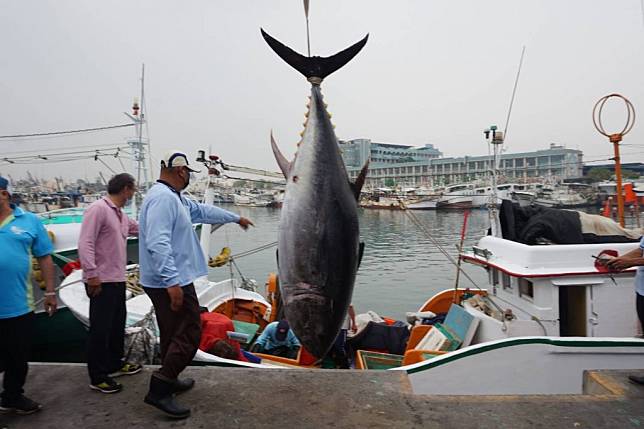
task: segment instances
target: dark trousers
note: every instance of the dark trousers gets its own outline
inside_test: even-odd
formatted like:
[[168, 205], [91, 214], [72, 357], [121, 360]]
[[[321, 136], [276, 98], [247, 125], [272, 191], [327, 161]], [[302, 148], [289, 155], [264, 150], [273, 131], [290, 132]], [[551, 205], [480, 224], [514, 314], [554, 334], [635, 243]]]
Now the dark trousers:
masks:
[[168, 379], [173, 380], [189, 365], [198, 349], [201, 337], [201, 331], [200, 308], [193, 283], [182, 287], [183, 293], [183, 305], [179, 311], [172, 311], [170, 304], [170, 298], [165, 288], [143, 288], [153, 303], [160, 334], [161, 367], [157, 372], [162, 376]]
[[16, 398], [23, 394], [23, 389], [28, 371], [28, 358], [31, 345], [31, 338], [33, 329], [34, 317], [34, 313], [28, 313], [21, 316], [4, 319], [0, 319], [0, 370], [4, 370], [3, 391], [1, 395], [3, 399], [11, 400]]
[[644, 331], [644, 296], [643, 296], [638, 293], [636, 293], [636, 308], [638, 317], [643, 331]]
[[125, 282], [116, 282], [114, 283], [102, 283], [100, 293], [95, 297], [90, 297], [90, 326], [88, 340], [87, 360], [89, 376], [93, 385], [105, 381], [110, 374], [120, 369], [123, 363], [124, 345], [124, 336], [126, 316], [125, 293]]

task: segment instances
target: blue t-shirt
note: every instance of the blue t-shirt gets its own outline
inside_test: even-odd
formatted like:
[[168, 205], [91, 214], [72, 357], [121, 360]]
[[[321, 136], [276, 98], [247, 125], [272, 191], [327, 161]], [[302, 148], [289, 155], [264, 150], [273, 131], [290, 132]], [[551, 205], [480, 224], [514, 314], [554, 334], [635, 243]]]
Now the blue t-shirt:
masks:
[[[636, 292], [640, 295], [644, 296], [644, 266], [638, 266], [635, 280], [635, 284]], [[639, 247], [644, 257], [644, 235], [640, 241]]]
[[37, 216], [18, 207], [12, 205], [13, 212], [8, 221], [5, 220], [0, 229], [0, 319], [16, 317], [26, 314], [33, 310], [33, 294], [31, 282], [31, 256], [42, 257], [52, 253], [53, 247], [50, 239], [43, 225]]

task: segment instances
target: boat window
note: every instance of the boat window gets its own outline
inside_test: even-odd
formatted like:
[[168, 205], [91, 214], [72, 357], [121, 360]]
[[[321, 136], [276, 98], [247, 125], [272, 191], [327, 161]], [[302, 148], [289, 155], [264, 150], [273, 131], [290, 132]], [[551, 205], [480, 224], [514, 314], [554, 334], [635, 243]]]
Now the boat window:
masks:
[[492, 282], [493, 286], [495, 286], [499, 284], [499, 274], [497, 269], [496, 268], [492, 268], [491, 271]]
[[518, 278], [519, 290], [519, 294], [522, 298], [527, 299], [531, 301], [534, 297], [534, 289], [533, 284], [530, 280], [523, 278]]
[[503, 290], [504, 289], [512, 289], [511, 279], [509, 275], [505, 273], [502, 273]]

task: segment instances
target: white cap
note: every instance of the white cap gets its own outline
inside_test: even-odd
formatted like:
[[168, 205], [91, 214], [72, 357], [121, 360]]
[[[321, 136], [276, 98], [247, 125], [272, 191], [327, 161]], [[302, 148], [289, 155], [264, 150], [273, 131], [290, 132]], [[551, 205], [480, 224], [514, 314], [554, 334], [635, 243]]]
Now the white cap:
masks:
[[198, 173], [201, 171], [193, 169], [189, 166], [188, 159], [185, 153], [181, 151], [177, 150], [172, 150], [167, 152], [166, 152], [161, 161], [161, 166], [167, 168], [183, 166], [187, 167], [190, 171]]

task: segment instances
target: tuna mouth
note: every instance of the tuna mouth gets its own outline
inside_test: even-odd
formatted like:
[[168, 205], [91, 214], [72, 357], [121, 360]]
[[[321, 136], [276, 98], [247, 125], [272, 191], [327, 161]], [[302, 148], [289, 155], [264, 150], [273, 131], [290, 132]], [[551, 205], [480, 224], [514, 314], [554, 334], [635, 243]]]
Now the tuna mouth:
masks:
[[319, 358], [323, 358], [335, 340], [337, 333], [334, 327], [333, 304], [333, 300], [315, 292], [308, 292], [302, 291], [290, 297], [291, 298], [285, 304], [285, 315], [294, 333], [301, 343], [310, 353]]

